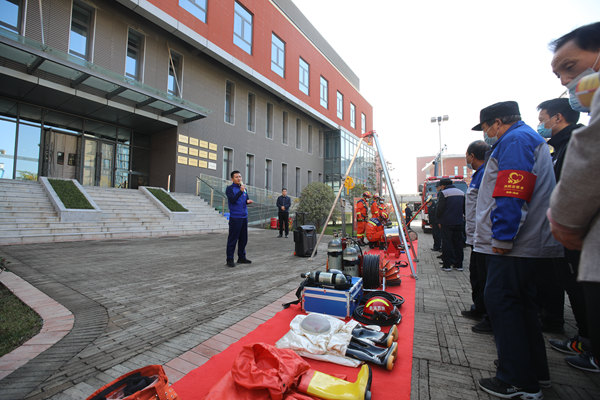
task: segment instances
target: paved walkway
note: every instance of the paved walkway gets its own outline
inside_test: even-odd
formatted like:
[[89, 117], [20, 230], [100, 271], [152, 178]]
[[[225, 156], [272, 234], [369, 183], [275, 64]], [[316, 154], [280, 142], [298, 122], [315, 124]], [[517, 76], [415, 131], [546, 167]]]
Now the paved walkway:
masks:
[[[274, 231], [252, 230], [247, 251], [253, 264], [230, 269], [224, 266], [225, 234], [200, 235], [188, 237], [8, 246], [0, 247], [0, 255], [11, 261], [10, 270], [70, 311], [75, 317], [72, 329], [54, 345], [0, 381], [0, 398], [5, 399], [83, 399], [105, 383], [133, 369], [150, 364], [164, 364], [171, 381], [176, 380], [278, 312], [282, 298], [289, 299], [300, 282], [299, 273], [324, 267], [327, 243], [321, 244], [315, 261], [293, 256], [294, 246], [292, 239], [277, 239]], [[421, 234], [418, 270], [412, 399], [489, 399], [488, 395], [477, 389], [477, 379], [493, 375], [495, 347], [491, 336], [473, 334], [470, 329], [472, 322], [460, 316], [460, 310], [470, 305], [468, 272], [443, 272], [439, 270], [435, 253], [431, 252], [431, 235]], [[544, 391], [545, 399], [600, 399], [600, 376], [581, 372], [568, 367], [559, 353], [548, 350], [553, 387]], [[567, 333], [574, 332], [572, 315], [568, 309]]]

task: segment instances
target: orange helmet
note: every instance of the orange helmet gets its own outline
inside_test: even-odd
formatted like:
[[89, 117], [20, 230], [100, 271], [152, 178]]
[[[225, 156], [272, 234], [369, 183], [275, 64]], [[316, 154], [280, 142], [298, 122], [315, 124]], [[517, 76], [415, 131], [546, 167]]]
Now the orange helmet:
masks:
[[371, 194], [369, 191], [365, 191], [363, 194], [363, 197], [366, 198], [371, 198], [372, 195]]
[[389, 216], [387, 212], [384, 211], [380, 213], [380, 216], [383, 221], [384, 219], [384, 221], [389, 219]]

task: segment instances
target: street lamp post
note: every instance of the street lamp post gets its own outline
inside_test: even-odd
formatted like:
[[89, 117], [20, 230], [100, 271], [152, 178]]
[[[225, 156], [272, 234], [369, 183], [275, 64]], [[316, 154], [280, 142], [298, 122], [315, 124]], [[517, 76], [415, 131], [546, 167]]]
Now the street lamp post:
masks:
[[435, 123], [436, 122], [438, 123], [439, 143], [439, 156], [440, 168], [441, 172], [440, 175], [444, 175], [443, 165], [442, 152], [441, 130], [441, 122], [444, 121], [448, 121], [449, 118], [448, 115], [442, 115], [444, 116], [431, 117], [431, 123]]

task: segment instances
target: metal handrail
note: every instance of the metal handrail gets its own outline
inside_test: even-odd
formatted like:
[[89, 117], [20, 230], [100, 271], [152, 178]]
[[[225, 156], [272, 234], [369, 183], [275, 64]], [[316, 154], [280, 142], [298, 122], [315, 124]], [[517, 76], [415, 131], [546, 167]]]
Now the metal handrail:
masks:
[[[267, 223], [272, 218], [277, 217], [278, 213], [275, 203], [279, 194], [268, 190], [246, 185], [249, 197], [255, 202], [248, 209], [248, 224], [254, 224]], [[197, 175], [196, 195], [199, 196], [209, 203], [209, 205], [225, 215], [229, 212], [227, 199], [225, 192], [226, 188], [231, 182], [227, 180], [203, 174]], [[290, 196], [292, 203], [290, 214], [292, 215], [298, 203], [298, 198]]]

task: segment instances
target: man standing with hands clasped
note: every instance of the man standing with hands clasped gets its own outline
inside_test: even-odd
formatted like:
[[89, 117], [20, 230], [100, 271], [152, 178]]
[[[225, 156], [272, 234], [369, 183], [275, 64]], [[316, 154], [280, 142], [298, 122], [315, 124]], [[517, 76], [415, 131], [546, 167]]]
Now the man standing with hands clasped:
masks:
[[551, 158], [546, 143], [537, 132], [522, 122], [518, 105], [514, 100], [492, 104], [480, 111], [480, 123], [471, 129], [484, 132], [484, 138], [493, 144], [479, 189], [477, 200], [474, 250], [487, 256], [487, 277], [484, 294], [485, 303], [495, 337], [498, 357], [498, 367], [494, 377], [479, 379], [479, 386], [488, 393], [502, 398], [543, 399], [540, 387], [550, 385], [550, 379], [544, 340], [541, 330], [536, 303], [536, 276], [539, 270], [539, 259], [563, 256], [563, 249], [553, 238], [545, 214], [555, 182]]
[[226, 188], [226, 194], [228, 201], [230, 214], [229, 223], [229, 232], [226, 251], [227, 255], [226, 263], [228, 267], [235, 267], [234, 254], [236, 243], [238, 248], [238, 258], [237, 263], [244, 264], [251, 264], [250, 260], [246, 258], [245, 248], [247, 243], [248, 237], [247, 229], [248, 219], [247, 205], [254, 202], [249, 199], [246, 188], [242, 181], [242, 177], [240, 172], [236, 170], [231, 172], [232, 184]]
[[291, 201], [287, 193], [287, 189], [282, 187], [282, 195], [278, 197], [276, 203], [278, 210], [278, 219], [279, 233], [278, 237], [281, 238], [285, 225], [285, 238], [288, 238], [289, 230], [289, 209], [291, 205]]

